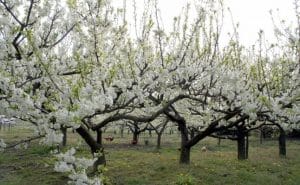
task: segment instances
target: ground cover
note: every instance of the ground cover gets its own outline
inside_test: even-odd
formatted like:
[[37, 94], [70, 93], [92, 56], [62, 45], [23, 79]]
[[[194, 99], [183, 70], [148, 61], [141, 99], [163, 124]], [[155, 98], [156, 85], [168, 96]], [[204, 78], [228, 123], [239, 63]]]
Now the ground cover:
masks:
[[[141, 135], [139, 144], [135, 146], [130, 145], [131, 135], [125, 134], [123, 139], [118, 134], [110, 133], [104, 133], [104, 137], [111, 135], [115, 138], [112, 142], [104, 141], [104, 145], [106, 150], [107, 166], [103, 169], [107, 184], [126, 185], [154, 185], [177, 184], [192, 184], [199, 185], [213, 184], [211, 185], [224, 184], [271, 185], [296, 185], [300, 184], [300, 141], [296, 140], [288, 140], [287, 145], [287, 157], [283, 159], [279, 157], [278, 152], [277, 140], [268, 140], [260, 144], [258, 138], [254, 136], [250, 137], [249, 159], [245, 161], [237, 161], [236, 143], [228, 140], [222, 140], [221, 145], [217, 144], [217, 140], [213, 138], [209, 138], [202, 141], [192, 150], [191, 161], [191, 165], [179, 165], [178, 161], [179, 153], [179, 140], [176, 134], [170, 135], [166, 134], [163, 136], [162, 149], [157, 150], [155, 146], [155, 136], [150, 137], [148, 134]], [[37, 142], [33, 142], [27, 149], [13, 149], [0, 153], [0, 185], [33, 185], [37, 184], [54, 185], [62, 185], [67, 183], [67, 177], [63, 174], [54, 172], [53, 167], [56, 159], [49, 153], [53, 148], [41, 145]], [[23, 129], [12, 128], [12, 130], [0, 131], [0, 137], [12, 143], [19, 139], [29, 137], [30, 130]], [[83, 141], [80, 145], [76, 144], [79, 139], [75, 135], [70, 132], [68, 138], [68, 147], [79, 147], [78, 155], [90, 156], [88, 149]], [[205, 152], [201, 151], [202, 146], [206, 146], [208, 150]], [[146, 140], [149, 145], [144, 145]]]

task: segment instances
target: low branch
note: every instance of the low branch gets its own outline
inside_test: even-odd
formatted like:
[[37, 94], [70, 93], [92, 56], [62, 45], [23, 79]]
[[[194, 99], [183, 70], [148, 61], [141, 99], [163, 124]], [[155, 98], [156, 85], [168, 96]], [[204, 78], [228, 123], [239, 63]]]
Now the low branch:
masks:
[[226, 139], [233, 140], [237, 140], [237, 137], [229, 136], [224, 136], [212, 134], [208, 136], [211, 137], [219, 139]]
[[186, 147], [191, 147], [198, 143], [199, 141], [207, 136], [208, 136], [217, 131], [230, 128], [245, 120], [249, 118], [249, 116], [247, 115], [242, 116], [241, 118], [230, 124], [226, 126], [216, 127], [218, 126], [220, 121], [222, 120], [226, 120], [227, 121], [232, 118], [234, 117], [241, 112], [241, 110], [237, 110], [233, 112], [224, 116], [224, 117], [218, 119], [210, 123], [210, 125], [202, 132], [201, 132], [195, 136], [195, 137], [188, 141], [188, 142], [186, 145]]
[[87, 129], [86, 129], [82, 126], [81, 126], [77, 128], [76, 131], [85, 141], [89, 146], [91, 150], [92, 153], [96, 153], [100, 152], [97, 150], [101, 149], [101, 145], [97, 143], [97, 142], [93, 137], [88, 131]]
[[93, 130], [97, 130], [102, 127], [108, 124], [108, 123], [120, 120], [130, 120], [138, 122], [150, 122], [157, 118], [160, 114], [164, 113], [166, 109], [167, 109], [173, 104], [178, 101], [190, 97], [186, 95], [178, 95], [178, 96], [174, 98], [157, 111], [151, 115], [149, 116], [144, 116], [126, 115], [119, 115], [117, 114], [111, 117], [109, 117], [104, 120], [92, 128]]
[[26, 139], [22, 140], [16, 143], [6, 146], [5, 149], [10, 149], [16, 147], [16, 146], [24, 143], [28, 143], [35, 140], [45, 137], [45, 135], [40, 135], [38, 136], [33, 137]]

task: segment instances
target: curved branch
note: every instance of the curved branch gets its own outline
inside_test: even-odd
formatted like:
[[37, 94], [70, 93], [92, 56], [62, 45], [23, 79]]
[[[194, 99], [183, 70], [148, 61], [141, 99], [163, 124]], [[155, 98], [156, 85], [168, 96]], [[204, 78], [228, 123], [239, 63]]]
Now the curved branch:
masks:
[[93, 130], [97, 130], [102, 127], [108, 124], [108, 123], [120, 120], [130, 120], [138, 122], [150, 122], [157, 118], [160, 115], [166, 111], [171, 105], [180, 100], [187, 98], [189, 98], [189, 96], [185, 95], [178, 95], [178, 96], [174, 98], [157, 111], [152, 114], [153, 115], [148, 116], [144, 116], [126, 115], [122, 115], [118, 114], [107, 118], [92, 128]]

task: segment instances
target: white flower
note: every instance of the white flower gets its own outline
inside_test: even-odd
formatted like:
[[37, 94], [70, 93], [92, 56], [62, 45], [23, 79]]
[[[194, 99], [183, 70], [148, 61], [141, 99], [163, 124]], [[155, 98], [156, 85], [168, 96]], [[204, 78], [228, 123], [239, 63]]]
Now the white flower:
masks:
[[3, 148], [1, 149], [6, 148], [7, 145], [5, 144], [3, 139], [0, 139], [0, 149]]
[[88, 159], [84, 158], [79, 158], [77, 159], [76, 160], [76, 166], [82, 168], [86, 169], [94, 164], [95, 160]]
[[57, 123], [56, 122], [53, 126], [54, 129], [57, 130], [61, 128], [61, 125]]
[[93, 179], [91, 179], [87, 176], [86, 171], [87, 168], [93, 165], [96, 159], [77, 158], [73, 155], [77, 152], [74, 148], [72, 148], [65, 153], [58, 154], [57, 157], [60, 161], [55, 164], [55, 166], [54, 170], [58, 172], [69, 172], [69, 178], [72, 180], [68, 182], [71, 184], [80, 185], [101, 185], [101, 181], [102, 180], [97, 177]]
[[72, 165], [65, 163], [67, 162], [62, 161], [60, 162], [55, 164], [55, 166], [54, 170], [58, 172], [69, 172], [73, 170], [74, 169]]
[[74, 181], [76, 185], [88, 185], [89, 180], [86, 174], [84, 173], [75, 173], [77, 172], [74, 173], [70, 175], [69, 174], [69, 178], [73, 180]]
[[249, 112], [249, 119], [251, 120], [255, 120], [257, 117], [256, 113], [251, 112], [250, 114]]
[[46, 135], [43, 141], [44, 141], [44, 143], [49, 145], [58, 144], [62, 142], [63, 138], [63, 134], [60, 132], [58, 132], [52, 129], [48, 128], [47, 130], [46, 128]]

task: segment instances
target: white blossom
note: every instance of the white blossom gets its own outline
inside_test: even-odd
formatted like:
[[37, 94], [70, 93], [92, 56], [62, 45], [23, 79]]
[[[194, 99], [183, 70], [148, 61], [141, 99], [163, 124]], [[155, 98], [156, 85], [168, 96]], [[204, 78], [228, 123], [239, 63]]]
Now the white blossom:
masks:
[[3, 151], [6, 147], [7, 146], [6, 143], [5, 144], [3, 139], [0, 139], [0, 151]]

